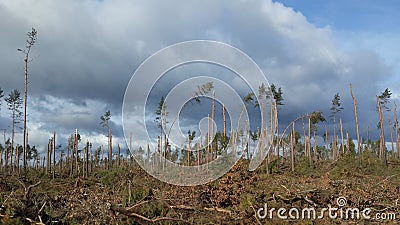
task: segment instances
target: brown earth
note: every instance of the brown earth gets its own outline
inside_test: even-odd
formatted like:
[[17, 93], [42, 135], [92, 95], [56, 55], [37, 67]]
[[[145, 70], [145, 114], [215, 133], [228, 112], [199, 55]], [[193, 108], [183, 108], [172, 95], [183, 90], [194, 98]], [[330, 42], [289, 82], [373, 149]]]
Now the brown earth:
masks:
[[[392, 161], [387, 168], [376, 159], [370, 158], [360, 168], [353, 158], [345, 158], [335, 162], [320, 162], [310, 168], [306, 160], [297, 162], [296, 172], [291, 172], [288, 162], [282, 161], [274, 168], [270, 168], [273, 174], [266, 174], [264, 166], [253, 172], [247, 171], [248, 161], [242, 160], [233, 167], [230, 172], [219, 179], [206, 185], [191, 187], [180, 187], [161, 182], [148, 175], [136, 165], [108, 170], [100, 170], [87, 179], [71, 178], [58, 174], [54, 179], [40, 171], [31, 171], [25, 176], [12, 176], [0, 173], [0, 224], [173, 224], [400, 224], [400, 166], [398, 161]], [[338, 197], [344, 197], [347, 202], [341, 209], [356, 208], [363, 210], [370, 207], [370, 219], [353, 219], [338, 215], [336, 219], [331, 219], [326, 211], [322, 219], [279, 219], [277, 213], [278, 208], [296, 208], [300, 210], [304, 208], [315, 208], [318, 217], [322, 208], [337, 207]], [[268, 210], [275, 208], [271, 218], [259, 218], [255, 213], [267, 203]], [[396, 218], [382, 220], [374, 218], [378, 215], [389, 217], [395, 214]]]

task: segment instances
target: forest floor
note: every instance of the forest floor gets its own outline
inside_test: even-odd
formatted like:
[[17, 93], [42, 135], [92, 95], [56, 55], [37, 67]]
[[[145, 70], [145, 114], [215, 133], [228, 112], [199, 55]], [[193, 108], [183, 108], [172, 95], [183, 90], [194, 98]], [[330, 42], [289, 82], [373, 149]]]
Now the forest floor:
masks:
[[[217, 180], [204, 185], [189, 187], [176, 186], [161, 182], [149, 175], [137, 165], [98, 171], [88, 178], [72, 178], [58, 174], [54, 180], [43, 172], [33, 170], [24, 176], [16, 176], [0, 174], [0, 224], [400, 224], [400, 161], [390, 161], [387, 168], [377, 159], [373, 158], [364, 159], [363, 167], [358, 166], [357, 160], [352, 157], [345, 157], [335, 162], [329, 161], [316, 163], [313, 167], [308, 166], [307, 160], [298, 160], [295, 172], [291, 172], [289, 162], [281, 161], [277, 167], [271, 169], [273, 174], [266, 174], [264, 166], [252, 172], [248, 172], [248, 160], [241, 160], [226, 174]], [[309, 212], [302, 209], [315, 209], [316, 216], [321, 218], [311, 219], [307, 217]], [[360, 210], [358, 219], [356, 214], [351, 219], [351, 210]], [[300, 212], [297, 218], [290, 218], [290, 215], [296, 217], [296, 210]], [[329, 209], [338, 209], [329, 215]], [[363, 218], [362, 211], [367, 216]]]

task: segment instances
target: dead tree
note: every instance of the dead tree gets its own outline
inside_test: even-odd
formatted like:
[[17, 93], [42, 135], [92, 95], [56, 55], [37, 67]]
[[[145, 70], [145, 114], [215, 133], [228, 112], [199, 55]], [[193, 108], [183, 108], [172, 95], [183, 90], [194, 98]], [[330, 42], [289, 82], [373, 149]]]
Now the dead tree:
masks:
[[291, 169], [293, 173], [295, 169], [294, 167], [295, 159], [294, 151], [295, 147], [295, 145], [294, 147], [295, 143], [295, 124], [293, 121], [293, 126], [291, 134]]
[[117, 162], [117, 167], [120, 167], [120, 155], [121, 153], [120, 152], [121, 148], [120, 150], [120, 146], [118, 143], [118, 149]]
[[397, 106], [395, 101], [394, 103], [394, 114], [395, 130], [396, 144], [397, 158], [400, 159], [400, 150], [399, 152], [400, 145], [400, 141], [399, 132], [398, 134], [399, 129], [397, 117]]
[[77, 128], [74, 136], [74, 147], [75, 163], [75, 170], [77, 174], [78, 178], [79, 176], [79, 171], [78, 156], [79, 158], [78, 151], [78, 145], [79, 137], [78, 130]]
[[133, 135], [131, 130], [130, 135], [129, 150], [129, 155], [126, 157], [129, 157], [129, 164], [131, 164], [132, 155], [133, 147], [132, 143], [133, 141]]
[[207, 118], [207, 141], [206, 156], [206, 165], [208, 170], [209, 155], [210, 149], [210, 142], [211, 138], [210, 135], [211, 137], [210, 132], [210, 116], [208, 113]]
[[342, 153], [344, 156], [345, 152], [344, 141], [343, 128], [342, 119], [341, 116], [339, 120], [340, 125], [341, 139], [341, 143]]
[[379, 124], [380, 130], [380, 137], [379, 152], [379, 156], [384, 162], [386, 166], [387, 164], [386, 152], [384, 136], [383, 117], [383, 114], [381, 108], [381, 104], [379, 96], [376, 96], [376, 98], [378, 106]]
[[307, 146], [308, 152], [309, 162], [310, 166], [311, 166], [313, 162], [312, 163], [311, 148], [311, 116], [309, 116], [308, 119], [308, 139], [307, 143], [308, 147]]
[[359, 164], [362, 165], [362, 148], [360, 139], [359, 128], [358, 116], [357, 109], [357, 103], [356, 99], [353, 94], [352, 89], [352, 85], [350, 82], [350, 93], [353, 100], [354, 114], [355, 115], [356, 131], [358, 146], [359, 160]]
[[226, 110], [224, 105], [222, 105], [223, 122], [223, 136], [225, 140], [227, 133], [227, 127], [226, 114]]
[[394, 159], [395, 155], [394, 150], [394, 146], [393, 131], [393, 125], [390, 119], [387, 121], [389, 122], [390, 132], [391, 143], [392, 151], [392, 156]]
[[47, 147], [47, 152], [46, 165], [46, 169], [45, 167], [46, 174], [50, 173], [51, 171], [51, 165], [52, 149], [53, 145], [52, 144], [53, 141], [52, 138], [50, 138]]
[[165, 167], [167, 160], [168, 143], [167, 132], [166, 134], [167, 122], [167, 116], [168, 112], [167, 111], [165, 101], [163, 105], [163, 109], [162, 111], [163, 117], [162, 122], [163, 122], [164, 144], [164, 150], [163, 157], [164, 155], [163, 162], [163, 169], [164, 171]]
[[328, 145], [329, 137], [327, 126], [326, 124], [324, 125], [325, 129], [325, 141], [326, 149], [328, 149], [329, 143]]
[[90, 173], [89, 171], [90, 175], [93, 171], [93, 159], [94, 161], [93, 156], [93, 152], [92, 143], [89, 143], [90, 157]]
[[53, 149], [53, 170], [52, 175], [53, 179], [55, 178], [56, 162], [56, 133], [54, 130], [53, 137], [52, 147]]
[[217, 154], [214, 144], [214, 127], [215, 111], [215, 93], [213, 90], [212, 100], [212, 104], [211, 108], [212, 106], [211, 113], [211, 123], [212, 121], [211, 127], [211, 131], [212, 139], [211, 143], [212, 147], [212, 160], [214, 157], [214, 148], [215, 150], [215, 155], [217, 155]]
[[89, 165], [89, 147], [90, 145], [88, 140], [86, 143], [86, 146], [84, 150], [84, 177], [88, 177]]
[[74, 172], [74, 165], [75, 149], [75, 136], [73, 135], [72, 134], [68, 141], [68, 152], [70, 151], [71, 153], [69, 157], [68, 155], [68, 162], [70, 169], [70, 176], [73, 176]]
[[304, 153], [306, 157], [308, 156], [307, 147], [307, 140], [305, 126], [304, 117], [300, 118], [302, 119], [302, 127], [304, 142]]

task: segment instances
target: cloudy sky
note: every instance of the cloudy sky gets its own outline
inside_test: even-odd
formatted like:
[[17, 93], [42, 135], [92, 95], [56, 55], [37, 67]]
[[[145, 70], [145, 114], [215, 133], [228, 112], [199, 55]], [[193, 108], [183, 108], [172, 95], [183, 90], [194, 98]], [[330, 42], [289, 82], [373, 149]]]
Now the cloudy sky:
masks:
[[[38, 32], [38, 40], [31, 53], [33, 60], [30, 65], [29, 104], [29, 141], [42, 151], [53, 131], [57, 131], [61, 144], [78, 127], [84, 140], [90, 140], [95, 145], [106, 144], [104, 132], [99, 124], [101, 115], [107, 110], [111, 111], [115, 143], [124, 143], [121, 116], [125, 90], [134, 72], [145, 59], [164, 47], [184, 41], [203, 39], [223, 42], [242, 50], [255, 61], [264, 73], [268, 81], [282, 87], [285, 104], [279, 112], [282, 125], [305, 113], [320, 110], [328, 118], [333, 96], [340, 92], [344, 109], [340, 114], [345, 126], [353, 137], [355, 132], [352, 102], [349, 92], [349, 84], [353, 82], [353, 91], [358, 100], [361, 133], [364, 137], [369, 126], [372, 137], [377, 137], [377, 120], [375, 96], [388, 87], [393, 93], [390, 108], [395, 100], [400, 103], [400, 22], [398, 14], [400, 4], [397, 0], [369, 1], [353, 0], [323, 1], [313, 0], [299, 1], [295, 0], [190, 1], [73, 0], [69, 1], [39, 0], [0, 0], [0, 86], [7, 95], [13, 89], [23, 90], [23, 55], [16, 49], [24, 47], [27, 32], [34, 26]], [[9, 137], [11, 124], [4, 101], [0, 111], [0, 129], [6, 129]], [[172, 88], [178, 80], [170, 83], [164, 79], [164, 83], [158, 85], [161, 93], [164, 86]], [[22, 143], [21, 132], [17, 136], [17, 143]], [[327, 126], [332, 127], [330, 118]]]

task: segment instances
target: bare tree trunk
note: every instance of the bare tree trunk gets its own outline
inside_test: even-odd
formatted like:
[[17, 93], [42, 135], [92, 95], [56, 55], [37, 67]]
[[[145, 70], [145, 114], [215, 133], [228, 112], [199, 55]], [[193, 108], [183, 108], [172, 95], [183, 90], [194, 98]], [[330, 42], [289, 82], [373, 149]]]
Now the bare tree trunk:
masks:
[[311, 147], [311, 116], [309, 116], [308, 119], [308, 143], [307, 141], [308, 145], [308, 152], [309, 160], [309, 164], [312, 165]]
[[6, 153], [7, 149], [5, 144], [5, 140], [4, 142], [4, 146], [3, 150], [0, 155], [0, 170], [1, 172], [6, 171], [6, 169], [5, 164], [3, 168], [3, 154], [4, 156], [4, 162], [6, 158]]
[[[25, 174], [26, 172], [26, 150], [27, 142], [26, 138], [27, 132], [27, 102], [28, 84], [28, 73], [29, 55], [30, 47], [28, 47], [28, 50], [25, 56], [26, 56], [24, 60], [25, 64], [25, 70], [24, 89], [24, 110], [23, 129], [23, 154], [24, 160], [23, 158], [24, 170]], [[27, 45], [30, 46], [32, 45]]]
[[294, 167], [294, 163], [295, 159], [294, 151], [295, 145], [294, 147], [295, 141], [295, 124], [293, 121], [293, 126], [291, 134], [291, 169], [293, 173], [295, 169]]
[[12, 160], [14, 149], [14, 140], [15, 128], [14, 130], [15, 124], [15, 113], [13, 110], [12, 115], [12, 131], [10, 132], [12, 132], [11, 136], [12, 134], [11, 141], [11, 155], [10, 160], [11, 158], [10, 162], [11, 168], [12, 166], [11, 170], [14, 171], [14, 165]]
[[108, 130], [108, 169], [112, 168], [113, 166], [112, 148], [112, 132], [110, 127]]
[[[271, 134], [272, 140], [268, 140], [268, 143], [270, 147], [268, 148], [271, 149], [273, 148], [270, 148], [274, 146], [272, 146], [273, 144], [273, 134]], [[269, 131], [268, 126], [266, 126], [265, 131], [265, 137], [268, 138], [269, 136]], [[263, 150], [264, 152], [264, 149]], [[269, 150], [268, 151], [269, 153]], [[261, 154], [260, 155], [261, 157]]]
[[19, 149], [18, 143], [15, 149], [14, 164], [15, 170], [19, 175], [19, 151], [18, 147]]
[[223, 122], [223, 134], [224, 140], [225, 140], [227, 133], [227, 125], [226, 116], [225, 107], [223, 104], [222, 106]]
[[340, 116], [340, 122], [339, 120], [340, 125], [341, 139], [342, 154], [344, 155], [345, 153], [344, 139], [343, 130], [342, 119]]
[[101, 159], [102, 164], [101, 167], [105, 169], [107, 168], [107, 164], [104, 156], [105, 153], [103, 145], [101, 145], [101, 149], [102, 161]]
[[389, 118], [390, 133], [391, 142], [392, 152], [392, 156], [394, 159], [395, 155], [394, 146], [393, 131], [393, 125], [390, 119]]
[[133, 134], [131, 130], [130, 135], [129, 150], [129, 154], [128, 158], [129, 156], [129, 162], [132, 156], [133, 146], [133, 144], [132, 146], [133, 142]]
[[37, 171], [39, 168], [39, 156], [37, 156], [35, 158], [36, 164], [35, 167]]
[[159, 139], [158, 142], [159, 140], [158, 145], [158, 153], [160, 154], [160, 158], [161, 160], [162, 150], [162, 138], [163, 134], [162, 121], [161, 123], [160, 130], [160, 134], [158, 138]]
[[[161, 162], [162, 158], [161, 159], [162, 153], [162, 136], [158, 136], [158, 146], [159, 154], [160, 154], [158, 159], [157, 160]], [[155, 165], [158, 166], [158, 165], [159, 164]], [[155, 159], [156, 161], [156, 156]]]
[[147, 148], [147, 164], [149, 167], [150, 163], [150, 147], [148, 143]]
[[[278, 144], [279, 131], [279, 127], [278, 112], [277, 104], [275, 100], [273, 101], [274, 105], [274, 117], [275, 125], [275, 129], [274, 133], [276, 133], [277, 135], [276, 139], [277, 137], [276, 143]], [[277, 155], [279, 158], [279, 147], [278, 145], [277, 151]], [[272, 129], [271, 130], [272, 132]]]
[[329, 143], [328, 142], [329, 138], [328, 131], [326, 124], [324, 125], [325, 129], [325, 141], [326, 149], [330, 148], [329, 147]]
[[5, 147], [4, 146], [3, 150], [0, 151], [0, 172], [3, 172], [3, 152], [5, 151]]
[[206, 156], [206, 160], [207, 170], [208, 168], [209, 157], [210, 147], [210, 116], [208, 113], [207, 118], [208, 123], [207, 130], [208, 128], [207, 135], [207, 141]]
[[357, 103], [356, 99], [353, 94], [352, 89], [352, 85], [350, 82], [350, 93], [353, 100], [354, 113], [355, 117], [356, 129], [357, 139], [358, 145], [359, 161], [360, 167], [362, 164], [362, 150], [360, 137], [359, 128], [358, 116], [357, 109]]
[[199, 154], [201, 161], [199, 162], [203, 163], [204, 162], [203, 157], [204, 156], [200, 153], [204, 152], [202, 151], [203, 149], [203, 135], [200, 130], [200, 135], [199, 150], [200, 150]]
[[350, 141], [348, 132], [346, 129], [346, 136], [348, 151], [350, 148]]
[[74, 147], [75, 163], [75, 170], [77, 174], [78, 178], [79, 176], [79, 172], [78, 157], [79, 157], [78, 152], [78, 129], [76, 129], [74, 141]]
[[86, 178], [87, 171], [86, 168], [87, 159], [86, 155], [88, 151], [88, 142], [87, 140], [86, 145], [83, 149], [82, 164], [82, 172], [83, 170], [82, 174], [83, 178]]
[[[213, 91], [212, 101], [212, 105], [211, 120], [212, 124], [211, 125], [211, 130], [212, 140], [211, 145], [212, 143], [211, 151], [212, 149], [212, 160], [214, 157], [214, 150], [216, 151], [215, 149], [214, 143], [213, 139], [214, 141], [214, 127], [215, 111], [215, 92]], [[215, 155], [217, 155], [217, 154], [215, 151]]]
[[395, 130], [396, 147], [397, 154], [397, 158], [400, 159], [400, 153], [399, 148], [400, 143], [398, 131], [399, 130], [397, 116], [397, 106], [395, 101], [394, 104], [394, 114]]
[[191, 150], [190, 141], [190, 133], [188, 136], [187, 142], [188, 141], [187, 157], [187, 166], [190, 166], [190, 154]]
[[[198, 171], [200, 171], [200, 156], [201, 158], [200, 152], [201, 148], [201, 144], [200, 144], [198, 144], [197, 147], [197, 161]], [[201, 133], [200, 135], [200, 143], [201, 143]]]
[[[231, 136], [229, 142], [228, 141], [227, 146], [231, 145], [232, 147], [231, 152], [232, 150], [233, 155], [236, 156], [236, 152], [237, 150], [235, 145], [237, 140], [236, 141], [237, 135], [235, 133], [233, 127], [230, 131]], [[228, 149], [226, 147], [224, 150], [225, 155], [226, 154], [228, 153]]]
[[163, 120], [164, 126], [163, 124], [164, 130], [164, 152], [163, 156], [164, 154], [163, 165], [163, 171], [165, 168], [167, 158], [168, 142], [166, 131], [165, 131], [167, 128], [166, 123], [167, 125], [167, 113], [165, 107], [163, 111], [164, 112], [163, 115]]
[[358, 160], [361, 167], [362, 164], [362, 150], [360, 136], [360, 131], [358, 127], [358, 122], [357, 105], [357, 99], [354, 97], [353, 92], [353, 87], [350, 82], [350, 92], [351, 98], [353, 99], [354, 115], [355, 119], [356, 117], [356, 126], [357, 140], [358, 156]]
[[93, 170], [93, 159], [94, 161], [93, 156], [93, 152], [92, 145], [90, 142], [89, 146], [90, 152], [90, 172], [88, 173], [92, 174]]
[[317, 159], [317, 149], [316, 134], [316, 129], [314, 129], [313, 132], [313, 136], [314, 140], [313, 145], [313, 150], [314, 150], [313, 152], [315, 162]]
[[8, 169], [8, 146], [6, 144], [6, 129], [3, 130], [4, 145], [4, 149], [5, 153], [4, 152], [5, 158], [4, 157], [5, 162], [5, 171], [9, 170]]
[[378, 106], [378, 110], [380, 125], [380, 132], [381, 130], [380, 139], [380, 145], [379, 149], [380, 157], [384, 162], [386, 166], [387, 164], [386, 150], [385, 145], [384, 128], [383, 121], [383, 114], [381, 108], [380, 100], [378, 96], [376, 96], [376, 98]]
[[302, 117], [302, 128], [303, 132], [304, 144], [304, 153], [306, 157], [308, 156], [307, 147], [307, 139], [306, 135], [305, 126], [304, 117]]
[[[276, 145], [276, 147], [274, 142], [275, 138], [275, 133], [273, 128], [274, 124], [273, 125], [274, 114], [274, 110], [272, 106], [275, 102], [274, 100], [270, 100], [272, 101], [272, 104], [269, 110], [270, 120], [271, 122], [269, 128], [271, 130], [271, 134], [272, 140], [270, 145], [271, 147], [267, 152], [267, 156], [265, 165], [267, 173], [268, 174], [270, 173], [269, 169], [269, 165], [271, 161], [271, 151], [273, 155], [274, 154], [273, 150], [277, 147], [276, 154], [279, 158], [279, 145]], [[261, 109], [262, 128], [264, 125], [264, 106], [262, 106]], [[265, 131], [268, 138], [268, 125], [266, 125]], [[260, 138], [264, 138], [265, 137], [260, 137], [260, 135], [258, 135], [258, 142], [260, 142]], [[257, 154], [260, 156], [261, 156], [261, 154]], [[262, 152], [264, 150], [262, 149], [261, 149]], [[257, 146], [259, 146], [258, 143]], [[259, 150], [260, 152], [260, 149], [258, 149]]]
[[[268, 175], [270, 172], [269, 166], [271, 159], [271, 151], [274, 155], [274, 151], [273, 153], [272, 150], [268, 150], [267, 152], [266, 163], [266, 170]], [[260, 135], [258, 135], [258, 140], [257, 147], [259, 147], [260, 139]], [[271, 133], [272, 139], [274, 139], [273, 135], [274, 135], [272, 131]], [[266, 131], [268, 134], [268, 128], [267, 126]], [[258, 154], [259, 156], [260, 158], [262, 154]], [[271, 121], [271, 128], [272, 126], [272, 119]], [[273, 146], [273, 143], [270, 145]], [[257, 133], [260, 134], [260, 132]], [[261, 150], [259, 149], [258, 149], [259, 151]], [[271, 149], [273, 149], [272, 147]]]
[[85, 157], [84, 163], [85, 167], [84, 171], [85, 169], [85, 177], [88, 177], [89, 165], [89, 141], [87, 141], [85, 151], [85, 155], [84, 159]]
[[13, 170], [13, 165], [12, 161], [13, 162], [12, 158], [13, 154], [13, 150], [10, 145], [9, 147], [8, 145], [9, 150], [7, 152], [7, 158], [6, 163], [7, 165], [9, 161], [9, 165], [7, 166], [9, 171], [9, 174], [11, 174]]
[[333, 160], [336, 160], [336, 156], [337, 154], [336, 149], [337, 151], [336, 139], [337, 141], [336, 136], [336, 113], [333, 114], [334, 130], [332, 144], [332, 156]]
[[53, 167], [52, 178], [55, 179], [56, 162], [56, 161], [55, 157], [56, 159], [56, 133], [54, 130], [53, 137], [53, 144], [52, 142], [53, 146], [52, 144], [53, 154]]
[[367, 145], [368, 149], [371, 147], [369, 141], [370, 141], [369, 136], [369, 126], [367, 126], [366, 137], [367, 135]]
[[50, 164], [49, 166], [50, 158], [50, 154], [51, 156], [50, 151], [50, 141], [47, 146], [47, 158], [46, 162], [46, 166], [45, 170], [47, 175], [50, 169]]
[[49, 165], [48, 172], [51, 173], [52, 169], [52, 161], [53, 145], [52, 140], [48, 143], [49, 147], [49, 151], [48, 164]]
[[[261, 127], [261, 132], [259, 129], [258, 134], [258, 136], [259, 144], [257, 145], [259, 149], [257, 150], [261, 153], [257, 155], [262, 156], [261, 152], [264, 151], [264, 130], [262, 125]], [[270, 162], [268, 158], [267, 159], [266, 165], [268, 169], [269, 162]], [[265, 132], [268, 133], [268, 127], [266, 127]]]
[[121, 155], [120, 151], [121, 153], [120, 149], [121, 151], [120, 146], [118, 143], [118, 150], [117, 163], [117, 167], [120, 167], [121, 162], [120, 162], [121, 160], [120, 155]]
[[63, 168], [63, 156], [62, 151], [59, 151], [59, 159], [60, 157], [59, 164], [59, 173], [62, 174]]
[[68, 165], [70, 168], [70, 176], [73, 176], [74, 172], [74, 152], [75, 146], [74, 148], [75, 142], [75, 141], [71, 139], [70, 138], [68, 145], [69, 145], [68, 150], [67, 148], [68, 154], [70, 153], [68, 152], [72, 153], [69, 155], [68, 155]]
[[5, 161], [5, 165], [6, 171], [9, 171], [7, 172], [11, 173], [11, 168], [9, 167], [13, 164], [10, 163], [9, 165], [10, 156], [10, 153], [11, 149], [10, 151], [9, 146], [7, 146], [5, 155], [6, 155]]
[[44, 171], [44, 169], [48, 170], [46, 169], [47, 167], [45, 169], [45, 163], [46, 159], [44, 155], [42, 161], [42, 167]]

